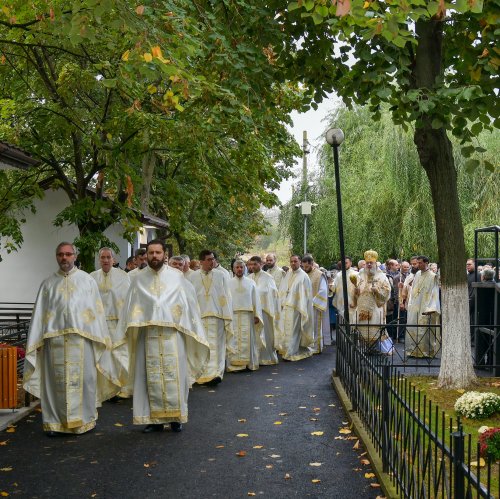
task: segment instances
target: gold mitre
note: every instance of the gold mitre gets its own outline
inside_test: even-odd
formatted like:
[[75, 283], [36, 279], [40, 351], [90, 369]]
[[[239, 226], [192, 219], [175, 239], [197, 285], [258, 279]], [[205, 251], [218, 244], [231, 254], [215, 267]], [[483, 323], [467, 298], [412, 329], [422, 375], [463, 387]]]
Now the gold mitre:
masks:
[[376, 251], [372, 250], [367, 250], [364, 254], [364, 260], [367, 262], [377, 262], [378, 260], [378, 254]]

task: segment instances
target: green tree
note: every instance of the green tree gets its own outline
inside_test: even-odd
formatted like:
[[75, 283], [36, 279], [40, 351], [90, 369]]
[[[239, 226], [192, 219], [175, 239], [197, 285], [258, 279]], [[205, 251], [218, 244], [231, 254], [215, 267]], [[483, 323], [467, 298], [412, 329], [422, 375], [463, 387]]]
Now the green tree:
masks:
[[[471, 360], [468, 327], [467, 290], [463, 269], [466, 256], [463, 227], [460, 216], [456, 167], [448, 131], [464, 143], [462, 154], [485, 151], [476, 143], [476, 136], [484, 129], [499, 128], [499, 102], [495, 93], [498, 83], [499, 56], [496, 40], [499, 5], [497, 1], [459, 0], [453, 2], [413, 0], [396, 0], [389, 2], [354, 0], [340, 0], [330, 3], [323, 0], [303, 0], [289, 3], [288, 13], [280, 12], [283, 30], [288, 36], [281, 59], [289, 78], [302, 79], [314, 100], [319, 103], [334, 88], [347, 103], [368, 104], [375, 119], [380, 118], [382, 103], [389, 103], [394, 123], [406, 128], [415, 123], [414, 140], [421, 164], [429, 180], [434, 209], [439, 259], [441, 263], [443, 295], [443, 351], [439, 382], [443, 387], [465, 387], [475, 379]], [[467, 167], [472, 168], [482, 164], [492, 171], [493, 165], [484, 158], [468, 160]]]

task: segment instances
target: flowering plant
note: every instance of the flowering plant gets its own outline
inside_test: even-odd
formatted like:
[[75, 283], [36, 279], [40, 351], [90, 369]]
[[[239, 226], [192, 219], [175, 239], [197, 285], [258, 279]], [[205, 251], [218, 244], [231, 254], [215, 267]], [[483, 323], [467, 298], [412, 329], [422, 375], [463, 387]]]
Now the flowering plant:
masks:
[[484, 457], [489, 456], [496, 461], [500, 459], [500, 427], [492, 428], [487, 430], [481, 434], [479, 439], [480, 445], [480, 454]]
[[467, 392], [456, 400], [454, 408], [457, 413], [467, 418], [476, 419], [486, 418], [498, 411], [500, 411], [500, 396], [493, 393], [484, 393], [472, 391]]

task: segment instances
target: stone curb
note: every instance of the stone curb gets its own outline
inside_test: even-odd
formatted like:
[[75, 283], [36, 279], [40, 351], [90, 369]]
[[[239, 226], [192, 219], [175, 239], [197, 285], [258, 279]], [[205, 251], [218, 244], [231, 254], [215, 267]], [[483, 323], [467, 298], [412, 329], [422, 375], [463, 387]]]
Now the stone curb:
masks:
[[352, 408], [352, 404], [343, 388], [339, 378], [335, 376], [335, 370], [331, 377], [332, 386], [336, 392], [347, 415], [352, 425], [354, 431], [360, 439], [366, 449], [371, 462], [371, 465], [385, 496], [389, 499], [398, 499], [400, 496], [388, 475], [382, 471], [382, 461], [368, 433], [365, 429], [363, 423], [357, 414]]
[[0, 412], [0, 431], [4, 431], [6, 429], [10, 426], [19, 421], [28, 415], [36, 409], [40, 404], [40, 400], [34, 400], [29, 406], [16, 409], [14, 411], [10, 410], [7, 412]]

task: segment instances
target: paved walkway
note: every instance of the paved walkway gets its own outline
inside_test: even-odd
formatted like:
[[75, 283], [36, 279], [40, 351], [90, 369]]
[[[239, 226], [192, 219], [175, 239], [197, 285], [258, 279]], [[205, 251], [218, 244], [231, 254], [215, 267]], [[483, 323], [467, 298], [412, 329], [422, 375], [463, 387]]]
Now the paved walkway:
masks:
[[143, 435], [140, 428], [131, 424], [131, 402], [125, 401], [115, 404], [107, 403], [100, 409], [98, 425], [93, 432], [77, 437], [47, 438], [42, 432], [40, 412], [35, 410], [29, 417], [17, 423], [14, 432], [0, 432], [0, 492], [5, 491], [12, 497], [47, 498], [205, 498], [282, 497], [375, 498], [383, 492], [369, 485], [377, 479], [364, 477], [372, 469], [362, 462], [363, 448], [353, 449], [357, 440], [346, 440], [353, 435], [339, 433], [347, 421], [337, 397], [330, 384], [330, 377], [334, 362], [333, 347], [328, 347], [323, 354], [303, 361], [282, 363], [277, 366], [262, 367], [258, 372], [227, 374], [217, 389], [195, 386], [189, 398], [190, 420], [181, 434], [169, 432]]

